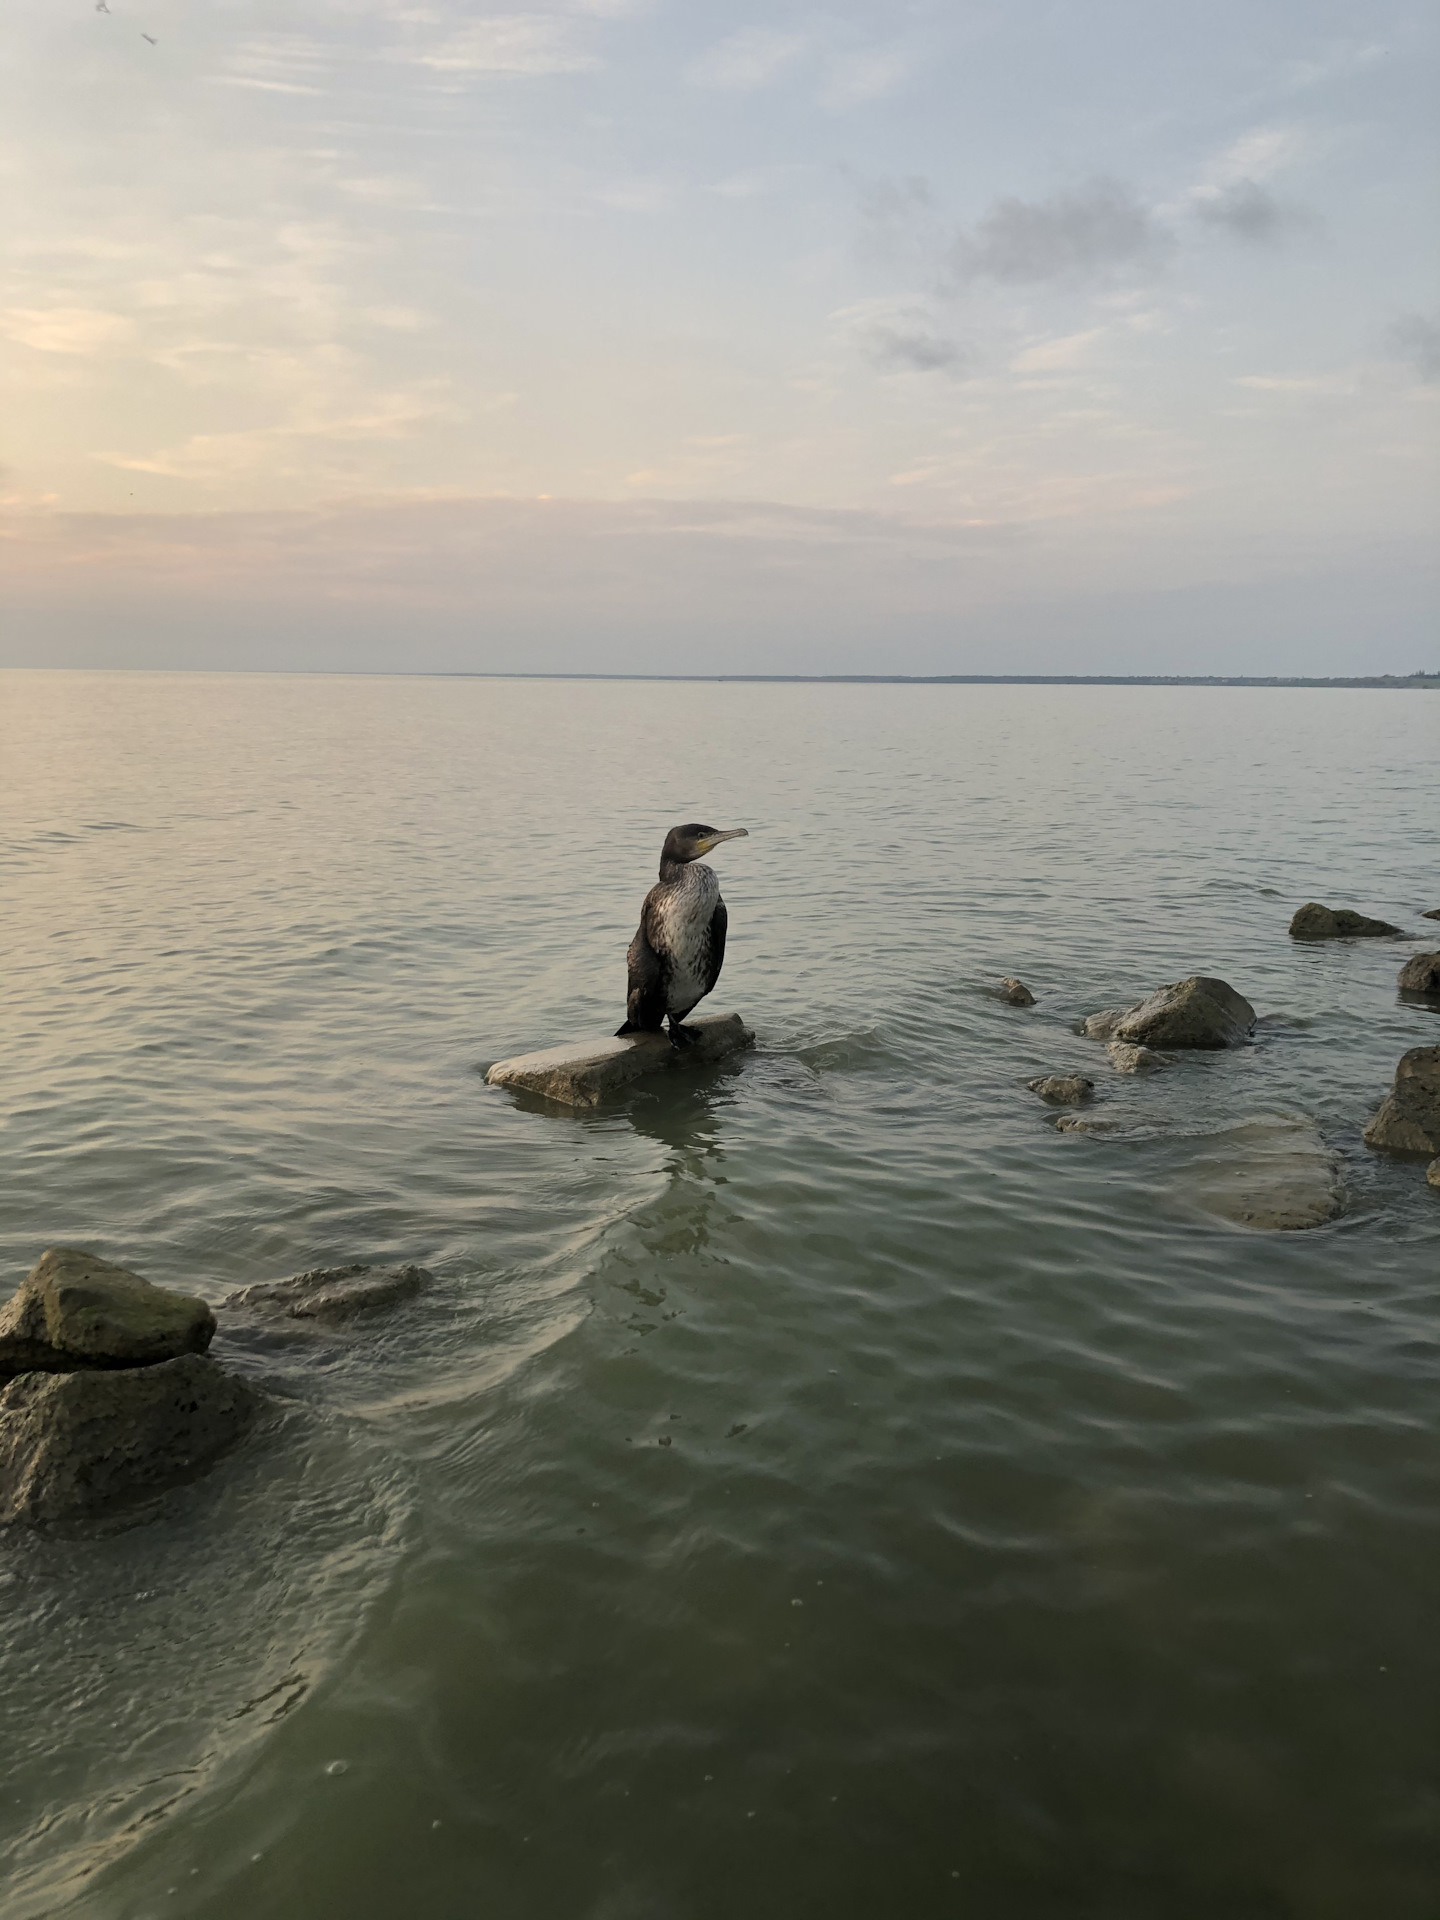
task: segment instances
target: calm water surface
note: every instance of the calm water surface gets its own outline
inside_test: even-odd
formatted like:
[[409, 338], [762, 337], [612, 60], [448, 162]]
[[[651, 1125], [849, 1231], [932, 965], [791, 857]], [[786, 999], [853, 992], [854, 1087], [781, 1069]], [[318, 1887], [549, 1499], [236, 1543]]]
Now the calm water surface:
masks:
[[[318, 1920], [1432, 1920], [1440, 1910], [1440, 1201], [1416, 1167], [1367, 1155], [1358, 1136], [1404, 1048], [1440, 1038], [1440, 1015], [1396, 1003], [1400, 942], [1292, 945], [1287, 918], [1308, 897], [1357, 906], [1434, 937], [1440, 699], [1362, 692], [544, 684], [413, 679], [0, 675], [0, 871], [4, 949], [0, 1243], [8, 1288], [50, 1242], [77, 1243], [206, 1297], [322, 1263], [418, 1259], [438, 1276], [423, 1300], [350, 1334], [221, 1332], [214, 1352], [276, 1394], [281, 1414], [218, 1469], [139, 1524], [0, 1542], [0, 1812], [9, 1920]], [[525, 1107], [482, 1083], [491, 1060], [619, 1023], [625, 948], [666, 827], [691, 816], [752, 833], [717, 853], [733, 934], [716, 1010], [741, 1009], [760, 1034], [753, 1056], [585, 1117]], [[1271, 1114], [1313, 1119], [1341, 1160], [1348, 1210], [1324, 1229], [1267, 1236], [1198, 1213], [1186, 1170], [1226, 1132]], [[1111, 1075], [1079, 1017], [1195, 970], [1223, 974], [1265, 1015], [1255, 1046], [1142, 1081]], [[1123, 1137], [1061, 1135], [1023, 1081], [1076, 1066], [1091, 1071]], [[1029, 980], [1040, 1004], [1022, 1013], [986, 992], [1003, 971]]]

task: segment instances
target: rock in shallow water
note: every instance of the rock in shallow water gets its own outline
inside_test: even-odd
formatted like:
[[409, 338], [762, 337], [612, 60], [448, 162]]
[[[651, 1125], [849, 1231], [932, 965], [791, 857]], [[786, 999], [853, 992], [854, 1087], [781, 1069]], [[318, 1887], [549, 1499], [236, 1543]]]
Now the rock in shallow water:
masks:
[[1144, 1046], [1130, 1044], [1119, 1040], [1113, 1040], [1108, 1043], [1107, 1053], [1111, 1063], [1117, 1072], [1132, 1074], [1154, 1071], [1168, 1064], [1163, 1056]]
[[1402, 1154], [1440, 1155], [1440, 1046], [1413, 1048], [1403, 1055], [1397, 1067], [1392, 1089], [1362, 1135], [1366, 1144], [1374, 1149]]
[[1427, 1168], [1427, 1184], [1440, 1191], [1440, 1156], [1431, 1161]]
[[1129, 1045], [1153, 1048], [1217, 1050], [1243, 1043], [1252, 1031], [1257, 1017], [1251, 1004], [1221, 979], [1202, 976], [1193, 976], [1159, 988], [1138, 1004], [1124, 1011], [1107, 1010], [1088, 1017], [1083, 1029], [1090, 1037], [1116, 1039]]
[[0, 1377], [30, 1372], [145, 1367], [188, 1353], [204, 1353], [215, 1331], [215, 1317], [205, 1302], [155, 1285], [92, 1254], [74, 1248], [58, 1247], [47, 1250], [0, 1314]]
[[1203, 1144], [1177, 1178], [1178, 1192], [1206, 1212], [1239, 1225], [1267, 1231], [1298, 1231], [1322, 1225], [1341, 1214], [1343, 1202], [1336, 1163], [1312, 1120], [1286, 1116], [1265, 1116], [1233, 1128]]
[[1015, 977], [1005, 976], [999, 982], [999, 997], [1009, 1004], [1022, 1007], [1027, 1007], [1035, 1004], [1035, 997], [1025, 984]]
[[164, 1362], [135, 1368], [54, 1373], [32, 1372], [9, 1382], [0, 1394], [0, 1522], [38, 1523], [85, 1516], [123, 1505], [197, 1475], [242, 1435], [263, 1403], [261, 1394], [205, 1356], [186, 1354]]
[[676, 1049], [665, 1035], [652, 1033], [595, 1039], [517, 1057], [494, 1064], [484, 1076], [489, 1084], [538, 1095], [564, 1105], [590, 1108], [642, 1077], [690, 1064], [709, 1065], [755, 1045], [755, 1037], [736, 1014], [687, 1021], [684, 1025], [693, 1038], [690, 1045]]
[[230, 1294], [223, 1303], [225, 1309], [246, 1308], [265, 1309], [290, 1318], [336, 1320], [382, 1308], [416, 1294], [434, 1278], [429, 1271], [412, 1264], [380, 1269], [357, 1263], [336, 1268], [311, 1270], [282, 1281], [248, 1285]]
[[1053, 1075], [1036, 1078], [1026, 1083], [1028, 1088], [1049, 1104], [1062, 1105], [1077, 1105], [1088, 1099], [1094, 1090], [1094, 1082], [1082, 1075], [1075, 1074], [1066, 1076]]
[[1317, 939], [1397, 936], [1402, 930], [1379, 919], [1373, 919], [1348, 909], [1333, 910], [1319, 903], [1309, 902], [1296, 912], [1289, 927], [1290, 937], [1297, 939]]
[[1428, 999], [1440, 999], [1440, 952], [1414, 954], [1399, 971], [1397, 985], [1402, 994], [1411, 994]]

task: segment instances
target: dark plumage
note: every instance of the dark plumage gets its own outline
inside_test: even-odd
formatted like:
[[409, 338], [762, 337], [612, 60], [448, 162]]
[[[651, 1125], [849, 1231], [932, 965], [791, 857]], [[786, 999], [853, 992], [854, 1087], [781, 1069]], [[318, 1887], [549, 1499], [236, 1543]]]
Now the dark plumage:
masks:
[[670, 830], [662, 850], [659, 882], [646, 896], [638, 929], [628, 951], [627, 1018], [617, 1035], [661, 1030], [668, 1015], [671, 1044], [682, 1045], [691, 1037], [680, 1024], [717, 982], [724, 959], [728, 917], [714, 870], [700, 863], [700, 857], [725, 840], [747, 836], [747, 829], [719, 830], [695, 822]]

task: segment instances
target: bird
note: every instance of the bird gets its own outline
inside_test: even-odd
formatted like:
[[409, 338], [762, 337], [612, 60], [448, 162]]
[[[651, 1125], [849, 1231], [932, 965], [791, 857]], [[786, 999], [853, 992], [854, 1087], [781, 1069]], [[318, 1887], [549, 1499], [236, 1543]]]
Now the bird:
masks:
[[748, 829], [719, 830], [697, 822], [671, 828], [662, 847], [658, 882], [645, 897], [638, 929], [627, 952], [628, 973], [626, 1019], [615, 1037], [661, 1031], [668, 1015], [670, 1043], [679, 1049], [696, 1037], [681, 1024], [699, 1001], [712, 991], [719, 977], [725, 953], [728, 915], [714, 870], [701, 863], [701, 857], [725, 841], [748, 836]]
[[95, 9], [96, 13], [104, 13], [108, 14], [110, 11], [107, 0], [96, 0]]
[[158, 44], [157, 38], [142, 31], [141, 37], [153, 46]]

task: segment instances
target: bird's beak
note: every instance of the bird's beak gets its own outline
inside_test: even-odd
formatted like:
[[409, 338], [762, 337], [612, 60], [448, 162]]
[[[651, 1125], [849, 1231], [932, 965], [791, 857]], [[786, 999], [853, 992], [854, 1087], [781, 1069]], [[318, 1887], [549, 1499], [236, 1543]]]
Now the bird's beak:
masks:
[[722, 842], [741, 837], [748, 837], [748, 830], [742, 828], [733, 830], [717, 831], [701, 842], [700, 849], [702, 854], [708, 853]]

